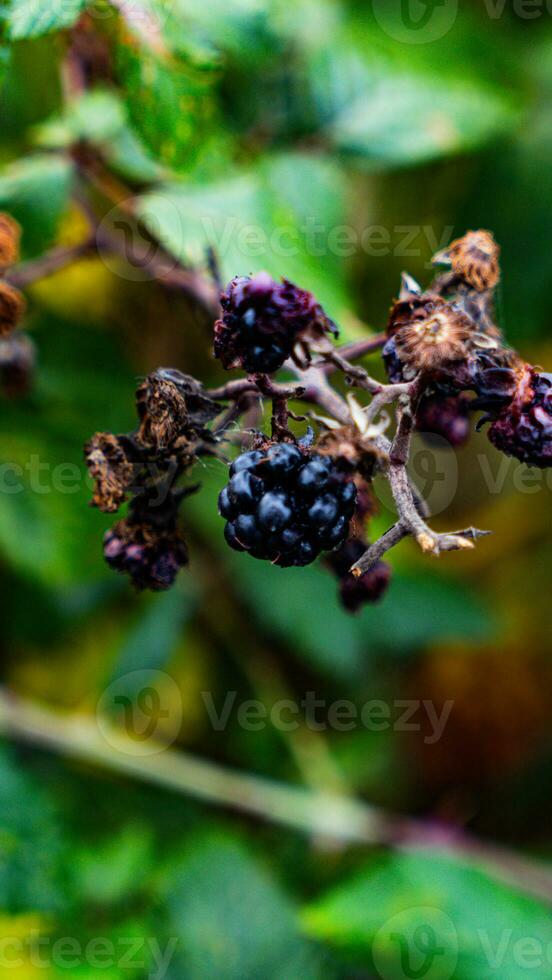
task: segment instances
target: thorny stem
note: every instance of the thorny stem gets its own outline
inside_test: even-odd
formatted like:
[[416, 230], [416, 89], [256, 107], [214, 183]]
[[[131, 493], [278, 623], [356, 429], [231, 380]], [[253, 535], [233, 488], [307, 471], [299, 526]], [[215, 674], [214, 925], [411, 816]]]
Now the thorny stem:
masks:
[[318, 838], [319, 847], [323, 841], [351, 844], [389, 846], [403, 850], [436, 848], [475, 863], [503, 881], [552, 905], [552, 876], [549, 871], [529, 859], [479, 841], [456, 827], [399, 816], [364, 802], [335, 793], [315, 791], [228, 769], [220, 765], [159, 743], [159, 752], [145, 756], [136, 754], [136, 743], [121, 729], [109, 726], [104, 718], [101, 732], [96, 721], [83, 715], [61, 715], [50, 708], [21, 699], [0, 687], [0, 735], [46, 750], [189, 796], [204, 803], [230, 808]]

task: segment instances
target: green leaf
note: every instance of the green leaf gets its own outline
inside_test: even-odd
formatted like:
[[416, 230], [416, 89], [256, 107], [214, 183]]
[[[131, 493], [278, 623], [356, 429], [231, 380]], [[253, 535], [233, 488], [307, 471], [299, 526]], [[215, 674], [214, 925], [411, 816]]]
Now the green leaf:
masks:
[[68, 586], [106, 579], [116, 582], [102, 560], [102, 533], [109, 524], [109, 518], [88, 506], [90, 491], [83, 462], [82, 448], [94, 429], [103, 424], [106, 430], [126, 431], [134, 420], [131, 392], [134, 388], [133, 372], [123, 367], [115, 344], [108, 334], [102, 333], [100, 344], [95, 330], [83, 330], [81, 324], [65, 324], [56, 317], [34, 320], [40, 367], [36, 389], [28, 399], [4, 403], [0, 415], [2, 491], [0, 495], [0, 548], [3, 558], [23, 576], [38, 580], [46, 587]]
[[[183, 635], [183, 628], [193, 609], [193, 604], [189, 595], [183, 593], [177, 586], [171, 591], [148, 597], [143, 602], [144, 608], [139, 612], [126, 636], [123, 646], [118, 653], [116, 662], [108, 682], [111, 683], [138, 670], [141, 674], [140, 687], [144, 684], [143, 670], [155, 671], [165, 666]], [[130, 696], [136, 695], [136, 691], [128, 689], [124, 692]], [[122, 689], [119, 684], [117, 692], [121, 693]], [[128, 677], [131, 685], [132, 678]]]
[[213, 97], [214, 75], [210, 66], [196, 67], [188, 58], [178, 55], [166, 57], [155, 48], [137, 44], [134, 38], [129, 38], [127, 33], [123, 33], [115, 49], [114, 66], [117, 80], [123, 90], [130, 121], [143, 143], [162, 165], [176, 169], [189, 169], [196, 161], [210, 132], [216, 109]]
[[197, 841], [171, 881], [168, 902], [170, 921], [170, 935], [179, 937], [179, 971], [174, 975], [193, 980], [215, 977], [219, 980], [249, 980], [261, 977], [266, 980], [311, 980], [322, 977], [318, 956], [309, 943], [299, 938], [294, 907], [267, 870], [260, 865], [240, 843], [221, 835], [215, 835]]
[[58, 871], [62, 847], [57, 815], [49, 797], [31, 777], [23, 772], [8, 749], [0, 743], [0, 908], [4, 911], [15, 913], [30, 910], [54, 912], [61, 907]]
[[5, 169], [0, 175], [0, 208], [7, 210], [21, 223], [24, 231], [23, 242], [26, 254], [34, 254], [41, 251], [49, 245], [56, 235], [60, 219], [66, 207], [71, 187], [73, 171], [71, 163], [63, 157], [49, 154], [43, 154], [20, 159]]
[[63, 116], [54, 119], [43, 124], [38, 131], [38, 140], [40, 144], [56, 147], [66, 147], [77, 141], [83, 140], [96, 144], [107, 143], [118, 135], [126, 124], [126, 111], [120, 98], [112, 91], [100, 89], [95, 89], [73, 100], [67, 105]]
[[80, 903], [88, 903], [105, 907], [128, 901], [129, 897], [139, 893], [153, 869], [153, 844], [151, 832], [144, 825], [129, 823], [118, 833], [98, 842], [92, 847], [79, 849], [79, 862], [73, 870], [72, 883]]
[[70, 27], [74, 24], [89, 0], [12, 0], [7, 12], [8, 30], [10, 38], [14, 40], [33, 38], [54, 31]]
[[403, 74], [381, 76], [368, 86], [361, 99], [346, 108], [328, 128], [328, 134], [336, 148], [376, 165], [411, 165], [469, 150], [506, 132], [517, 117], [508, 101], [494, 91], [467, 83], [446, 81], [436, 84], [434, 78]]
[[331, 246], [331, 233], [343, 208], [344, 189], [342, 176], [333, 162], [323, 157], [319, 159], [297, 153], [270, 156], [255, 170], [231, 174], [212, 184], [183, 182], [167, 184], [140, 199], [138, 209], [145, 224], [179, 260], [191, 265], [204, 263], [207, 245], [214, 248], [219, 258], [225, 279], [265, 269], [277, 278], [284, 274], [304, 288], [311, 289], [337, 323], [346, 313], [348, 304], [344, 278], [344, 261], [337, 256]]
[[552, 968], [545, 955], [552, 941], [552, 923], [549, 908], [494, 879], [477, 867], [434, 852], [429, 853], [391, 854], [378, 859], [313, 903], [302, 915], [306, 933], [352, 955], [390, 980], [418, 976], [431, 980], [484, 980], [496, 975], [501, 980], [521, 980], [537, 975], [543, 978], [552, 978]]
[[84, 141], [98, 148], [104, 158], [117, 172], [131, 180], [147, 183], [166, 177], [168, 172], [152, 158], [129, 123], [127, 109], [121, 98], [113, 90], [95, 89], [70, 102], [63, 114], [47, 121], [35, 129], [35, 141], [38, 146], [64, 150], [77, 142]]

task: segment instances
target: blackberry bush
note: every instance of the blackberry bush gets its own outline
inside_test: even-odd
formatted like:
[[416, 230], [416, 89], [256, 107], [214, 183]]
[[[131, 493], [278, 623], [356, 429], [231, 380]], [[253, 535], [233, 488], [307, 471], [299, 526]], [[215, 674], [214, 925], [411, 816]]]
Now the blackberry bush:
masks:
[[[167, 589], [189, 557], [178, 527], [179, 504], [196, 487], [178, 484], [204, 455], [225, 463], [237, 451], [218, 501], [226, 543], [234, 550], [281, 567], [309, 565], [322, 554], [338, 580], [341, 602], [351, 613], [384, 595], [391, 573], [382, 556], [408, 536], [430, 555], [471, 548], [487, 532], [473, 528], [438, 534], [429, 526], [427, 508], [407, 470], [413, 431], [442, 435], [456, 449], [470, 437], [472, 416], [482, 412], [475, 429], [488, 422], [492, 445], [530, 465], [544, 467], [552, 464], [552, 377], [526, 364], [505, 342], [495, 316], [495, 292], [499, 281], [498, 248], [489, 232], [469, 232], [433, 258], [436, 264], [447, 266], [425, 290], [405, 272], [384, 333], [336, 348], [329, 337], [338, 332], [312, 293], [284, 279], [277, 283], [266, 273], [235, 277], [220, 295], [219, 316], [214, 319], [214, 353], [225, 369], [239, 368], [247, 374], [207, 391], [199, 381], [170, 367], [149, 374], [137, 391], [138, 428], [127, 435], [97, 433], [86, 447], [86, 458], [95, 486], [92, 504], [111, 514], [130, 499], [128, 515], [106, 534], [104, 552], [109, 565], [128, 574], [138, 588]], [[381, 537], [368, 544], [365, 531], [373, 510], [372, 483], [377, 476], [388, 481], [397, 517]], [[389, 383], [383, 385], [354, 360], [380, 350]], [[332, 384], [332, 374], [339, 371], [358, 394], [346, 394]], [[272, 377], [284, 364], [295, 380], [282, 383]], [[295, 402], [312, 406], [309, 415], [296, 415]], [[264, 428], [264, 407], [270, 404], [271, 434]], [[394, 421], [388, 411], [395, 404]]]

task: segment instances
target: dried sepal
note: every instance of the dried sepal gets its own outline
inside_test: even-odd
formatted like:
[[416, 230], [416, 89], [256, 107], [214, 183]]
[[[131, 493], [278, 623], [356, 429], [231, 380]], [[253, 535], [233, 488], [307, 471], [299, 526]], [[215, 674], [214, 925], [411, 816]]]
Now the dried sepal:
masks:
[[19, 252], [21, 233], [20, 225], [8, 214], [0, 211], [0, 270], [5, 270], [19, 261]]
[[24, 297], [21, 292], [5, 281], [0, 280], [0, 337], [5, 337], [12, 333], [21, 320], [25, 312], [26, 306], [26, 302]]
[[422, 317], [417, 316], [399, 329], [394, 336], [397, 355], [401, 361], [425, 372], [435, 370], [445, 363], [464, 360], [468, 353], [468, 344], [473, 327], [471, 321], [461, 312], [443, 301], [437, 304]]
[[138, 437], [143, 444], [151, 447], [158, 452], [164, 452], [174, 445], [178, 439], [190, 444], [200, 436], [209, 438], [204, 428], [205, 423], [215, 417], [220, 411], [220, 407], [207, 398], [200, 383], [190, 376], [168, 369], [161, 369], [147, 377], [139, 387], [136, 396], [140, 427]]
[[126, 493], [132, 481], [133, 475], [133, 467], [127, 456], [119, 438], [111, 433], [96, 433], [85, 447], [85, 459], [90, 475], [95, 482], [94, 494], [91, 504], [106, 513], [115, 513], [126, 499]]
[[450, 265], [455, 276], [479, 292], [495, 288], [499, 281], [500, 275], [499, 261], [500, 249], [493, 236], [489, 231], [484, 230], [469, 231], [463, 236], [455, 240], [445, 249], [437, 253], [433, 259], [435, 264]]

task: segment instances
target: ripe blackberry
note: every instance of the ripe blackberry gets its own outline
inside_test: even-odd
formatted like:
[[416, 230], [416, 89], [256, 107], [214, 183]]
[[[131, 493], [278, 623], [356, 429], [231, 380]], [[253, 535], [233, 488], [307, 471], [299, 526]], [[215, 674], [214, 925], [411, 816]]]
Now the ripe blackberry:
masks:
[[391, 568], [383, 561], [378, 562], [362, 576], [356, 577], [350, 573], [350, 568], [362, 555], [368, 546], [366, 541], [361, 538], [351, 538], [328, 559], [328, 564], [339, 580], [339, 594], [341, 603], [347, 611], [354, 613], [359, 611], [364, 604], [376, 602], [381, 599], [388, 587], [391, 576]]
[[356, 489], [345, 469], [330, 457], [307, 451], [289, 443], [280, 443], [243, 454], [235, 460], [230, 469], [230, 480], [219, 496], [219, 512], [226, 520], [225, 535], [227, 542], [234, 550], [247, 552], [255, 558], [267, 560], [282, 567], [309, 565], [324, 550], [332, 550], [342, 544], [347, 536], [356, 501]]
[[512, 456], [529, 465], [544, 468], [552, 466], [552, 374], [540, 373], [530, 366], [526, 366], [513, 398], [501, 407], [497, 417], [488, 430], [488, 436], [493, 445], [507, 455]]
[[235, 277], [221, 296], [222, 316], [215, 324], [214, 349], [215, 356], [221, 360], [226, 369], [240, 367], [250, 373], [272, 373], [278, 370], [291, 354], [297, 340], [306, 339], [310, 335], [316, 337], [328, 332], [337, 333], [335, 326], [311, 294], [285, 279], [280, 283], [275, 282], [267, 273], [262, 272], [252, 277]]
[[420, 432], [435, 434], [443, 437], [453, 447], [457, 448], [462, 446], [468, 441], [470, 433], [470, 399], [464, 395], [448, 394], [439, 392], [423, 397], [418, 407], [416, 415], [416, 427]]

